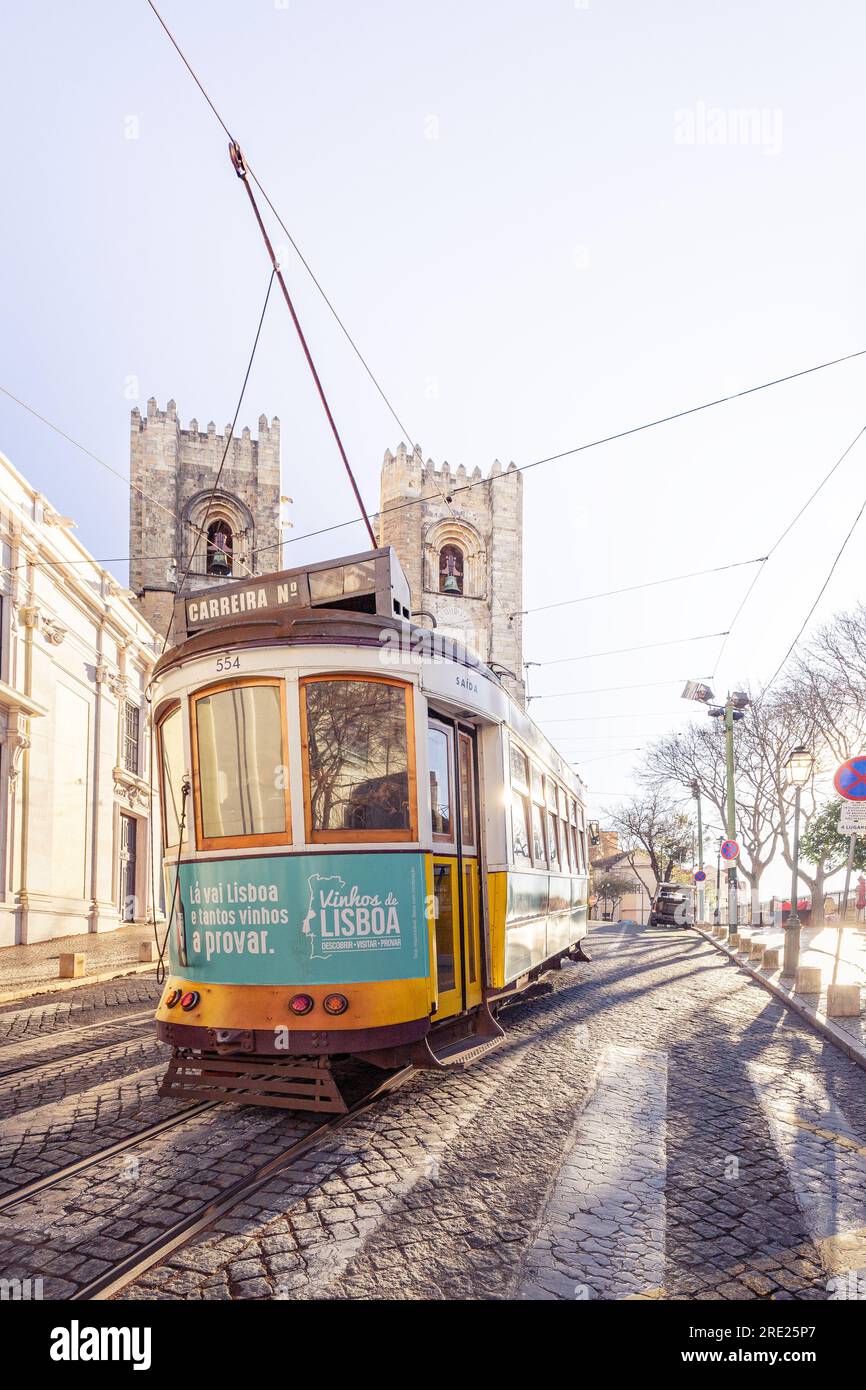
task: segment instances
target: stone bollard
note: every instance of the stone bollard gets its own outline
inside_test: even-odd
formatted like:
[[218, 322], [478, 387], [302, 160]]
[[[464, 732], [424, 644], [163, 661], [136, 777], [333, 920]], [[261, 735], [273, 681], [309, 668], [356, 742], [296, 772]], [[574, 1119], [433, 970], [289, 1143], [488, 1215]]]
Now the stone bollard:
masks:
[[853, 984], [837, 984], [828, 986], [826, 1011], [828, 1017], [858, 1017], [860, 1013], [860, 984]]
[[59, 956], [59, 978], [82, 978], [85, 973], [85, 953], [64, 953]]
[[738, 933], [733, 932], [728, 935], [728, 944], [732, 949], [737, 950], [740, 948], [741, 939]]
[[750, 959], [759, 960], [763, 958], [765, 947], [758, 941], [752, 940], [750, 947], [749, 956]]
[[814, 967], [801, 966], [797, 968], [795, 980], [795, 993], [805, 995], [819, 995], [821, 990], [821, 969]]
[[761, 958], [762, 968], [769, 970], [778, 970], [780, 967], [780, 955], [779, 948], [773, 948], [765, 947]]
[[751, 946], [751, 938], [743, 933], [737, 933], [737, 940], [738, 944], [737, 947], [738, 953], [744, 953], [748, 956]]
[[139, 961], [143, 963], [154, 961], [156, 956], [155, 947], [155, 942], [151, 940], [139, 942]]

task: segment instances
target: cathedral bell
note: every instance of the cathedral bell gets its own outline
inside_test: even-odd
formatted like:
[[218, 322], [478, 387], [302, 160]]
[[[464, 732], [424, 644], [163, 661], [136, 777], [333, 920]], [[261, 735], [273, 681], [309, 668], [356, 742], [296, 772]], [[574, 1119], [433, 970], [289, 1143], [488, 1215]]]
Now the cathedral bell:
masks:
[[460, 593], [460, 589], [458, 581], [456, 577], [452, 572], [445, 576], [442, 589], [443, 593]]
[[213, 536], [211, 553], [209, 559], [209, 573], [221, 576], [231, 575], [231, 561], [228, 551], [228, 537], [225, 532], [219, 531]]

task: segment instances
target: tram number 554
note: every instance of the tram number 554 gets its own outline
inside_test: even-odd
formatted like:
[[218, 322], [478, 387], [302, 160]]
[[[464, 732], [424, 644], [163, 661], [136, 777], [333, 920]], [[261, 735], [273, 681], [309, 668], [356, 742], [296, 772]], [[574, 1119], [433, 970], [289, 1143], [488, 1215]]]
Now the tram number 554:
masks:
[[240, 669], [240, 659], [238, 655], [225, 654], [217, 659], [216, 664], [216, 673], [220, 673], [236, 669]]

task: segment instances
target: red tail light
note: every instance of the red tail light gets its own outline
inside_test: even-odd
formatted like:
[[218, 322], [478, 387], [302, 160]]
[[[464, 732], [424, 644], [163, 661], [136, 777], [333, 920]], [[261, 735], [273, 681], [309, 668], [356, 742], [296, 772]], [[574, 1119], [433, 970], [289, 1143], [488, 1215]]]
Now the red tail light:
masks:
[[331, 994], [326, 996], [323, 1002], [323, 1006], [326, 1012], [331, 1015], [339, 1015], [345, 1012], [348, 1007], [348, 1000], [340, 994]]
[[298, 994], [291, 999], [289, 1007], [293, 1013], [299, 1016], [305, 1015], [312, 1011], [315, 1002], [311, 996], [304, 994]]
[[180, 1001], [181, 1007], [184, 1011], [189, 1011], [196, 1007], [200, 1000], [200, 994], [196, 991], [187, 991], [182, 997]]

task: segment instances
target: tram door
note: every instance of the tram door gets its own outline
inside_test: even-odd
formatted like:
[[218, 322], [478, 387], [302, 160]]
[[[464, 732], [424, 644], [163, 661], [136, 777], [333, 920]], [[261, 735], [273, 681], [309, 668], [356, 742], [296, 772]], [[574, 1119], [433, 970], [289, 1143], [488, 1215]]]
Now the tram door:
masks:
[[433, 892], [435, 916], [434, 927], [438, 1009], [433, 1019], [443, 1019], [480, 1004], [482, 995], [480, 940], [480, 882], [475, 730], [440, 718], [431, 718], [428, 727], [429, 767], [433, 841]]

